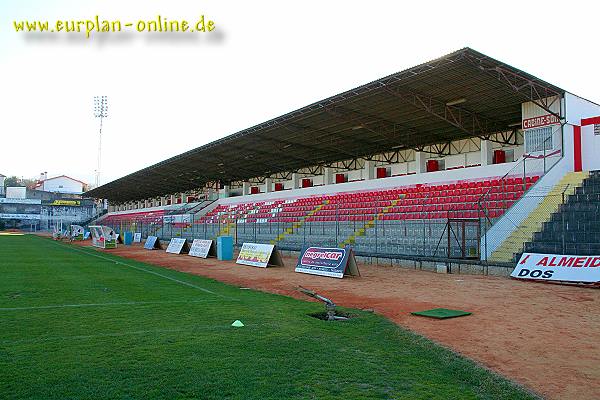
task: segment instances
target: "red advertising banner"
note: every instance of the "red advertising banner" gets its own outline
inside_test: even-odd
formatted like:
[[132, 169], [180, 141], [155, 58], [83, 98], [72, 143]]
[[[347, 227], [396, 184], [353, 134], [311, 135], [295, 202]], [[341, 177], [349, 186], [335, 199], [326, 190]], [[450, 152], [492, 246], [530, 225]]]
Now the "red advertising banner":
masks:
[[297, 272], [337, 278], [342, 278], [346, 275], [360, 276], [353, 252], [351, 248], [328, 248], [305, 246], [301, 252], [295, 270]]

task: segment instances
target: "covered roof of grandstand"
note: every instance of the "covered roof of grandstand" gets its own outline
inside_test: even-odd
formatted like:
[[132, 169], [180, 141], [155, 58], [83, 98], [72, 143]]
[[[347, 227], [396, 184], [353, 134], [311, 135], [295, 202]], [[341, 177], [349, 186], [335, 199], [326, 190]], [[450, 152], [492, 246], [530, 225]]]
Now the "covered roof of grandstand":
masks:
[[532, 100], [550, 113], [555, 114], [546, 99], [564, 94], [564, 90], [469, 48], [465, 48], [437, 59], [374, 81], [217, 140], [133, 173], [89, 191], [85, 195], [121, 202], [186, 191], [201, 187], [208, 182], [232, 182], [346, 160], [369, 156], [397, 149], [421, 149], [425, 146], [471, 137], [488, 138], [491, 134], [513, 130], [521, 124], [521, 103]]

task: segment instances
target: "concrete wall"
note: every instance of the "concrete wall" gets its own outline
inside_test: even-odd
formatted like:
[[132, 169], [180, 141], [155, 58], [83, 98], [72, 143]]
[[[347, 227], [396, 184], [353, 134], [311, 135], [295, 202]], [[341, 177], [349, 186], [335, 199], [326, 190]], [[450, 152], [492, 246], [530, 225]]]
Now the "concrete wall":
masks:
[[594, 131], [594, 125], [588, 125], [586, 126], [582, 126], [581, 130], [582, 150], [582, 166], [583, 170], [600, 170], [600, 135], [596, 135]]
[[27, 188], [25, 187], [7, 187], [6, 190], [6, 196], [7, 198], [18, 199], [26, 199], [27, 197]]
[[574, 95], [570, 93], [565, 93], [565, 101], [566, 123], [573, 125], [581, 125], [581, 119], [593, 117], [600, 115], [600, 105], [597, 104], [590, 101]]

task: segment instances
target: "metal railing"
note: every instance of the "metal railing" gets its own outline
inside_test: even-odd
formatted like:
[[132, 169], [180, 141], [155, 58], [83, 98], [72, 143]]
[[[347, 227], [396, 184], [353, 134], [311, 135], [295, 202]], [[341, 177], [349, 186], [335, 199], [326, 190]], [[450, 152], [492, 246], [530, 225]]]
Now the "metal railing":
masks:
[[331, 247], [350, 245], [359, 255], [399, 259], [475, 260], [479, 262], [490, 262], [486, 259], [480, 260], [481, 243], [488, 229], [523, 197], [537, 196], [528, 190], [533, 184], [532, 176], [542, 176], [557, 160], [548, 161], [546, 153], [537, 157], [525, 156], [509, 171], [502, 177], [498, 178], [499, 184], [466, 188], [466, 191], [443, 193], [399, 194], [393, 207], [386, 206], [383, 200], [362, 208], [339, 204], [327, 208], [328, 214], [318, 213], [313, 217], [302, 216], [298, 218], [297, 213], [281, 211], [272, 213], [268, 218], [258, 218], [249, 214], [240, 215], [227, 211], [210, 220], [195, 213], [171, 215], [164, 218], [130, 220], [106, 223], [118, 232], [130, 231], [141, 232], [144, 237], [152, 235], [165, 240], [175, 237], [191, 239], [214, 239], [220, 235], [232, 236], [237, 247], [246, 242], [272, 243], [285, 250], [297, 251], [308, 245]]

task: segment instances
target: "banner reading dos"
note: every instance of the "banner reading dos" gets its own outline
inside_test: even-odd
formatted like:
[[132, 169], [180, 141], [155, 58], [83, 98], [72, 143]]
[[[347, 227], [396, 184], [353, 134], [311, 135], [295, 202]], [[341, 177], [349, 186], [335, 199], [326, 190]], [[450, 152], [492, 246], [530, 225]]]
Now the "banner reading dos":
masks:
[[514, 271], [511, 273], [511, 277], [523, 279], [535, 279], [555, 281], [584, 282], [589, 283], [600, 282], [600, 256], [580, 256], [530, 253], [524, 253], [521, 257]]

